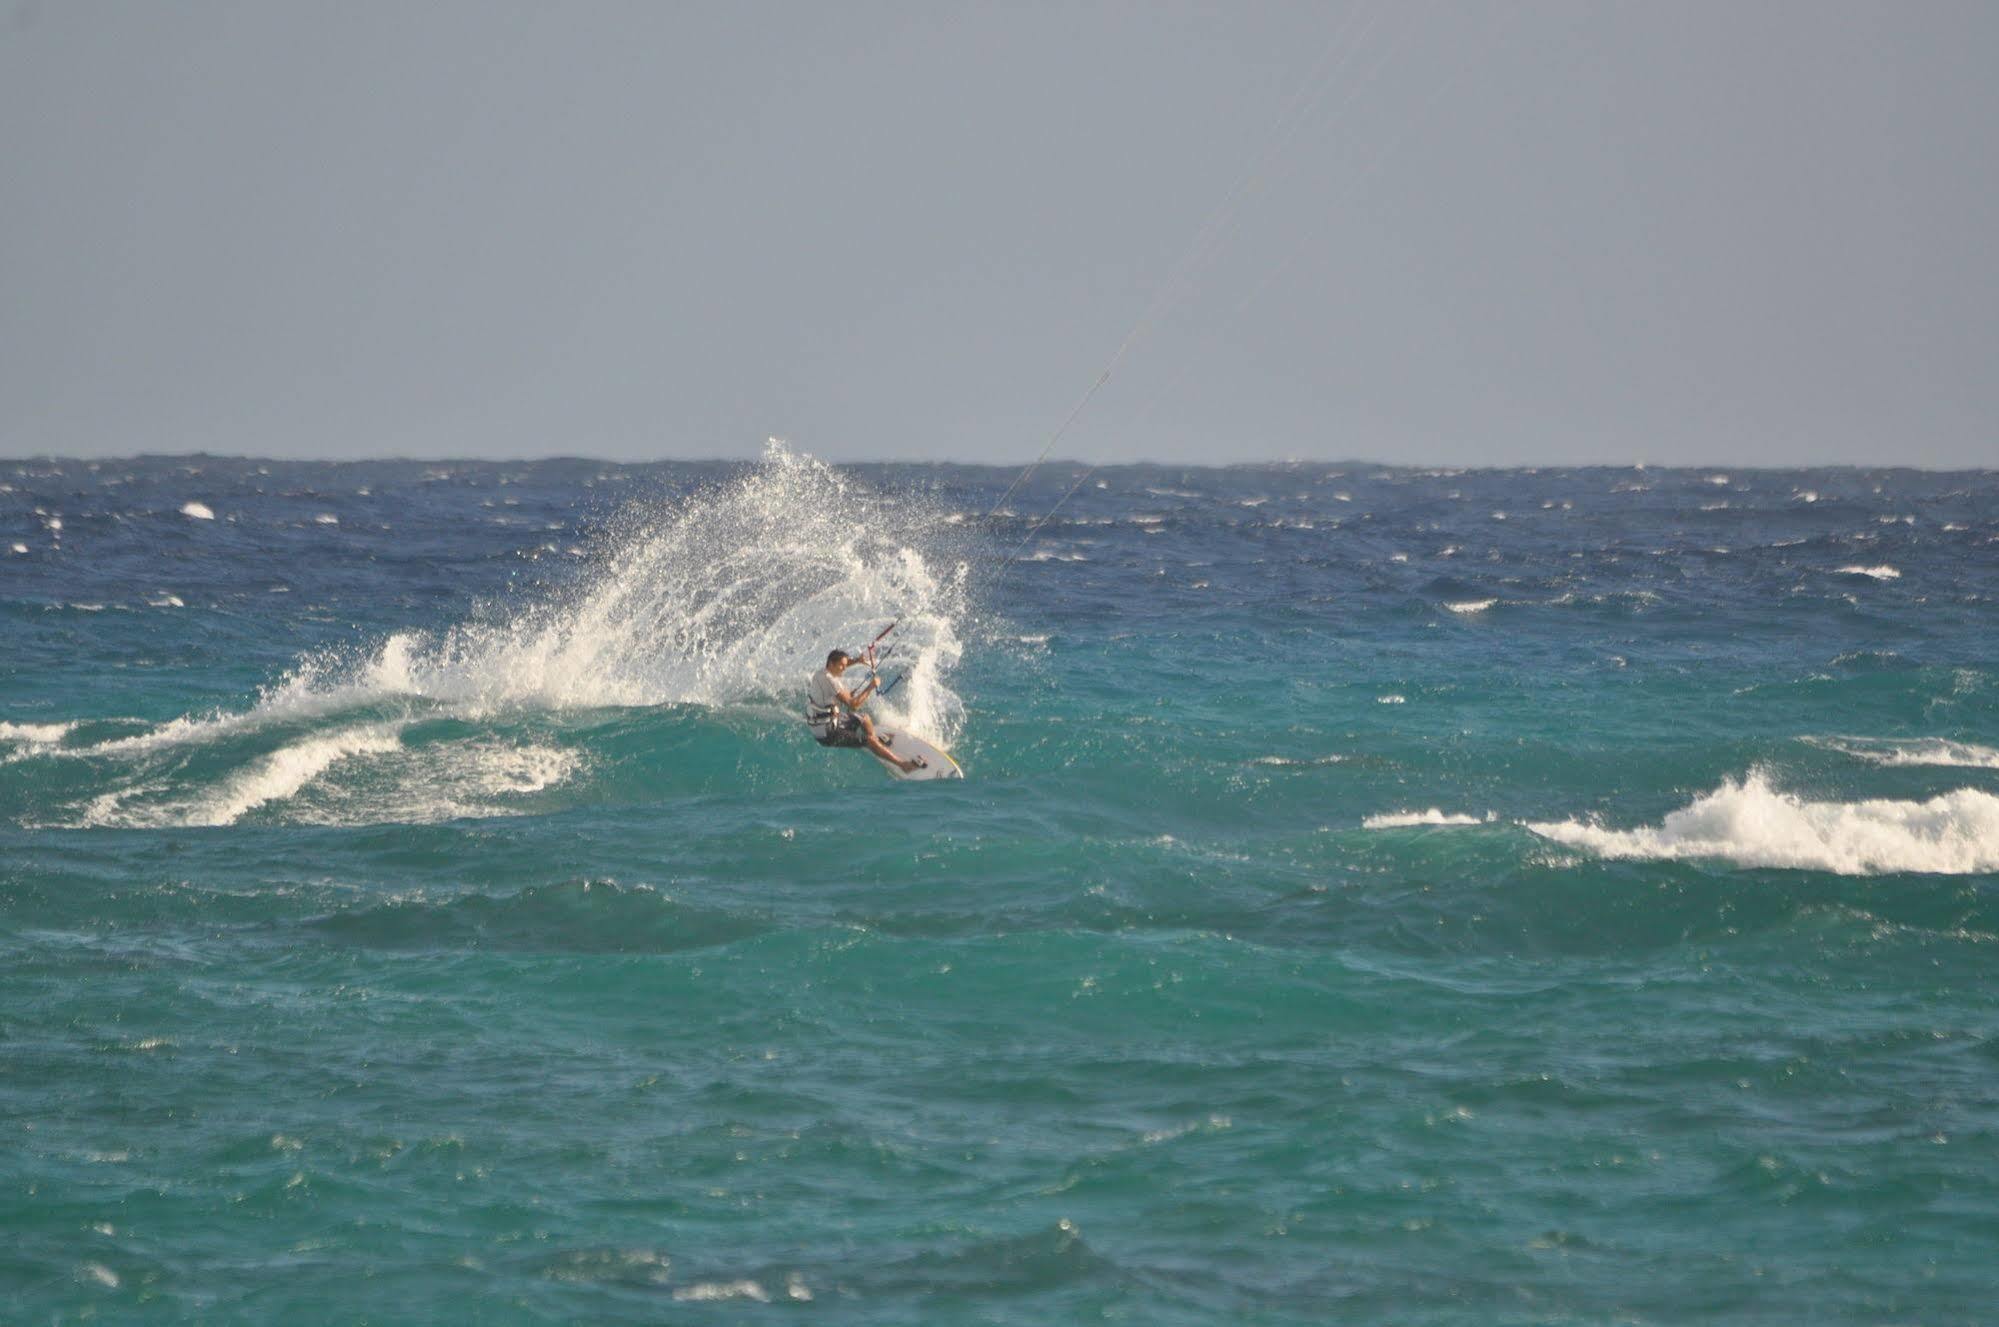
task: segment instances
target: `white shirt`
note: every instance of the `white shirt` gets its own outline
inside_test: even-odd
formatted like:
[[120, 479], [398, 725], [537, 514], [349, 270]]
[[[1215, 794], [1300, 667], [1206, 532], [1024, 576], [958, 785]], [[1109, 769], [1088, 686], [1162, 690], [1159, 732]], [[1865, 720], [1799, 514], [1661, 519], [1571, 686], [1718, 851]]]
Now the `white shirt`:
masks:
[[841, 685], [828, 671], [822, 669], [813, 675], [808, 684], [808, 698], [807, 723], [815, 734], [824, 735], [840, 708], [838, 698]]

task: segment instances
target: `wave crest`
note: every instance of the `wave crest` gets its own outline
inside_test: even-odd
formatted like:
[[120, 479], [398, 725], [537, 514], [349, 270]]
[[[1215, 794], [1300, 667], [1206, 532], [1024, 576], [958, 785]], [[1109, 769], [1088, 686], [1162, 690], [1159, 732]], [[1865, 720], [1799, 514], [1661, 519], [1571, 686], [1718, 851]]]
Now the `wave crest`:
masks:
[[1803, 739], [1814, 745], [1883, 766], [1928, 766], [1999, 769], [1999, 749], [1941, 738], [1913, 738], [1909, 739], [1828, 737]]

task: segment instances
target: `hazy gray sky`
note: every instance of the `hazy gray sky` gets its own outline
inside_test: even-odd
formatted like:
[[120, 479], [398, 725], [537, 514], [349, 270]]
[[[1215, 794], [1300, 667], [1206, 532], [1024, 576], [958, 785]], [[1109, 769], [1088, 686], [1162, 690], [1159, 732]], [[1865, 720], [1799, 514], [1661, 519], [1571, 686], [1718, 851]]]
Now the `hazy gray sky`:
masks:
[[[746, 455], [775, 433], [822, 457], [1021, 461], [1035, 454], [1178, 266], [1199, 260], [1056, 452], [1098, 460], [1359, 457], [1423, 463], [1624, 462], [1999, 464], [1999, 4], [1930, 2], [1530, 3], [1346, 0], [1309, 4], [758, 4], [0, 0], [0, 455], [205, 449], [281, 456], [594, 454], [627, 458]], [[1265, 163], [1205, 249], [1196, 238], [1259, 158]]]

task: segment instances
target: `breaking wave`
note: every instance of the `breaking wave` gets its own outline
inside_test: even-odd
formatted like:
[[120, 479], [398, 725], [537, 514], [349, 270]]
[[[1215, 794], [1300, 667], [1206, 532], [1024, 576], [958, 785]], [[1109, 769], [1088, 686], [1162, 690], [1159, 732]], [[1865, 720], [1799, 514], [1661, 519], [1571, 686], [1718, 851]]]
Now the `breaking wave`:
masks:
[[1665, 860], [1721, 859], [1739, 866], [1818, 870], [1845, 875], [1900, 873], [1967, 874], [1999, 870], [1999, 797], [1973, 788], [1959, 788], [1924, 801], [1868, 799], [1853, 802], [1813, 801], [1775, 789], [1761, 771], [1753, 771], [1740, 782], [1731, 780], [1664, 818], [1659, 826], [1621, 830], [1576, 820], [1527, 824], [1526, 828], [1543, 837], [1606, 857]]

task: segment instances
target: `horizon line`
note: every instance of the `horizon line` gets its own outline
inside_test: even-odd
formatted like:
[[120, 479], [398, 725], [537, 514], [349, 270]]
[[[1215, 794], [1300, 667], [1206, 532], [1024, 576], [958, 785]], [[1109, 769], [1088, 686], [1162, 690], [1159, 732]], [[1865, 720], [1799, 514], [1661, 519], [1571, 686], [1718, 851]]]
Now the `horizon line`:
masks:
[[[1727, 470], [1741, 473], [1845, 470], [1987, 475], [1999, 472], [1999, 466], [1937, 466], [1903, 463], [1834, 462], [1770, 464], [1711, 461], [1646, 461], [1523, 462], [1500, 464], [1458, 464], [1388, 461], [1355, 457], [1333, 459], [1278, 457], [1226, 462], [1204, 462], [1146, 459], [1094, 462], [1069, 457], [1015, 463], [926, 458], [885, 457], [835, 460], [800, 451], [803, 457], [833, 466], [947, 466], [1004, 472], [1045, 467], [1105, 470], [1136, 467], [1218, 470], [1318, 466], [1461, 473], [1511, 471], [1628, 470], [1644, 471]], [[196, 459], [326, 466], [364, 464], [541, 464], [563, 462], [633, 466], [685, 464], [761, 464], [762, 456], [664, 456], [648, 458], [620, 458], [581, 452], [556, 452], [527, 456], [384, 454], [341, 458], [276, 456], [244, 452], [195, 451], [149, 451], [93, 456], [49, 452], [0, 457], [0, 465], [45, 462], [100, 464]]]

